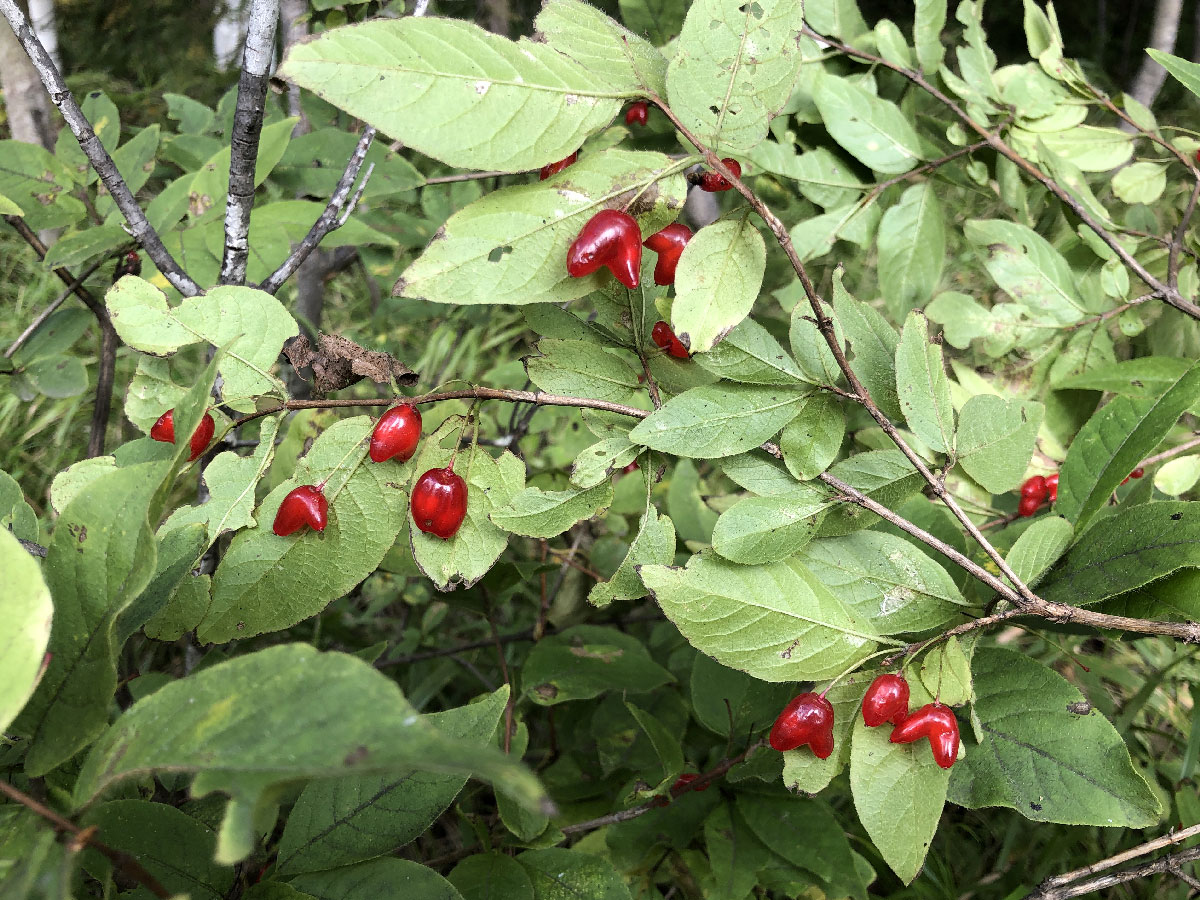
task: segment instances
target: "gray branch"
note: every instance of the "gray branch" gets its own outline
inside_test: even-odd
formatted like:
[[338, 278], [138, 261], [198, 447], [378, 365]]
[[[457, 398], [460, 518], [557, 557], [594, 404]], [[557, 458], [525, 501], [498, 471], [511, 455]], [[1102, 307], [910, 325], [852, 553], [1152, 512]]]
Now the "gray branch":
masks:
[[276, 271], [259, 285], [261, 290], [274, 294], [293, 275], [300, 265], [316, 248], [325, 236], [344, 223], [365, 186], [370, 169], [352, 200], [351, 191], [376, 133], [374, 127], [366, 126], [326, 207], [304, 238]]
[[1065, 900], [1102, 890], [1133, 880], [1153, 875], [1167, 873], [1189, 880], [1182, 872], [1182, 865], [1200, 860], [1200, 846], [1168, 855], [1159, 859], [1118, 872], [1074, 884], [1055, 886], [1044, 885], [1027, 896], [1026, 900]]
[[279, 13], [279, 0], [252, 0], [231, 138], [231, 158], [224, 227], [225, 241], [220, 284], [245, 285], [248, 253], [248, 239], [255, 184], [256, 161], [265, 110], [265, 99]]
[[33, 63], [52, 101], [60, 111], [80, 146], [127, 222], [130, 232], [169, 282], [185, 297], [202, 293], [201, 288], [180, 268], [155, 231], [71, 93], [61, 75], [15, 0], [0, 0], [0, 9]]
[[[1174, 53], [1182, 12], [1183, 0], [1157, 0], [1150, 36], [1150, 47], [1166, 53]], [[1167, 74], [1164, 68], [1146, 53], [1141, 60], [1140, 66], [1128, 93], [1145, 107], [1150, 108], [1162, 87]]]

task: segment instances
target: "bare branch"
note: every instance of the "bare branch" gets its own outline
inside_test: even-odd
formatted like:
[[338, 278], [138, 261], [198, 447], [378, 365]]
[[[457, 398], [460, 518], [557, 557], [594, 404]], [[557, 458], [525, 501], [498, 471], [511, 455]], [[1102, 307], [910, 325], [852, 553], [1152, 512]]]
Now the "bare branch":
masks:
[[38, 558], [45, 558], [48, 551], [46, 547], [35, 542], [18, 538], [20, 545], [31, 555]]
[[1185, 829], [1172, 832], [1078, 869], [1046, 879], [1038, 889], [1061, 886], [1095, 874], [1166, 847], [1180, 843], [1200, 834], [1200, 825], [1194, 825]]
[[[274, 295], [327, 235], [343, 223], [339, 220], [376, 133], [374, 127], [366, 126], [325, 209], [306, 235], [277, 270], [259, 285], [260, 289]], [[355, 199], [359, 197], [366, 183], [365, 179]]]
[[1115, 873], [1098, 877], [1081, 883], [1058, 886], [1049, 886], [1045, 884], [1027, 896], [1026, 900], [1062, 900], [1095, 892], [1150, 875], [1169, 873], [1188, 880], [1183, 874], [1180, 867], [1184, 864], [1200, 860], [1200, 846], [1168, 855], [1156, 860]]
[[0, 9], [37, 69], [43, 84], [77, 140], [81, 148], [127, 222], [130, 232], [167, 280], [184, 296], [193, 296], [202, 293], [201, 288], [180, 268], [155, 231], [71, 93], [61, 75], [15, 0], [0, 0]]
[[254, 195], [256, 162], [264, 114], [269, 69], [273, 51], [276, 26], [279, 19], [279, 0], [252, 0], [249, 16], [231, 138], [231, 156], [224, 226], [225, 241], [220, 280], [221, 284], [245, 285], [250, 221]]

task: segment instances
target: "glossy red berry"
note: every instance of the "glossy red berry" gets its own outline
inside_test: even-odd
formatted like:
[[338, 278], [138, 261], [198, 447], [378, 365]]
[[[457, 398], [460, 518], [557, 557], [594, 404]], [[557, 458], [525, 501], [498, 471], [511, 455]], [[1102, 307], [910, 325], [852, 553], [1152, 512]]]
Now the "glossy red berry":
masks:
[[413, 521], [421, 531], [433, 534], [443, 539], [449, 539], [458, 531], [466, 515], [468, 491], [466, 482], [449, 467], [442, 469], [430, 469], [420, 476], [413, 490], [410, 505]]
[[677, 795], [687, 790], [694, 790], [697, 792], [702, 792], [706, 790], [711, 786], [711, 782], [706, 782], [700, 786], [695, 788], [690, 788], [689, 785], [700, 777], [699, 773], [684, 773], [676, 780], [671, 789], [672, 793]]
[[1018, 516], [1023, 517], [1030, 517], [1035, 515], [1042, 502], [1039, 498], [1023, 496], [1019, 502], [1018, 509]]
[[1145, 475], [1144, 468], [1139, 466], [1132, 471], [1129, 477], [1135, 479], [1141, 479]]
[[370, 458], [377, 463], [393, 458], [403, 462], [411, 458], [418, 445], [422, 428], [422, 418], [419, 411], [411, 404], [406, 403], [389, 408], [378, 420], [371, 435], [369, 451]]
[[642, 249], [640, 228], [633, 217], [619, 210], [605, 209], [593, 216], [583, 227], [567, 253], [567, 272], [574, 277], [583, 277], [594, 273], [602, 267], [607, 267], [620, 283], [631, 289], [639, 285]]
[[306, 525], [319, 532], [326, 528], [327, 520], [328, 503], [320, 487], [312, 485], [301, 485], [287, 494], [279, 506], [273, 524], [273, 530], [276, 535], [283, 537], [289, 536]]
[[680, 223], [674, 223], [645, 239], [644, 246], [658, 254], [654, 272], [655, 284], [662, 286], [670, 285], [674, 282], [677, 265], [682, 252], [693, 235], [688, 227]]
[[649, 105], [647, 101], [635, 101], [628, 108], [625, 115], [625, 123], [628, 125], [638, 125], [645, 126], [648, 121], [648, 115]]
[[867, 690], [862, 703], [862, 711], [864, 722], [869, 727], [879, 726], [890, 720], [893, 725], [898, 725], [907, 717], [910, 694], [909, 684], [900, 674], [883, 674], [876, 677]]
[[1056, 502], [1059, 482], [1059, 474], [1056, 472], [1046, 477], [1047, 495], [1048, 500], [1052, 503]]
[[949, 707], [939, 703], [931, 703], [922, 707], [911, 714], [893, 730], [889, 741], [893, 743], [911, 743], [924, 737], [929, 739], [933, 752], [935, 762], [944, 769], [949, 769], [957, 759], [960, 738], [957, 719]]
[[780, 714], [771, 729], [769, 739], [770, 746], [779, 751], [787, 751], [808, 744], [817, 758], [826, 760], [833, 751], [833, 737], [834, 709], [824, 696], [809, 692], [800, 694], [791, 700]]
[[[732, 188], [732, 183], [719, 173], [711, 171], [707, 171], [701, 174], [699, 181], [699, 187], [703, 190], [709, 192], [719, 192], [726, 191]], [[741, 164], [731, 158], [722, 158], [722, 162], [731, 172], [734, 176], [740, 178], [741, 174]]]
[[1046, 498], [1048, 491], [1046, 477], [1039, 475], [1035, 475], [1025, 481], [1021, 487], [1021, 493], [1022, 497], [1032, 497], [1040, 501]]
[[673, 357], [680, 359], [688, 359], [690, 355], [687, 348], [676, 336], [666, 321], [659, 321], [653, 326], [651, 336], [656, 345]]
[[578, 157], [578, 152], [577, 150], [564, 159], [547, 165], [541, 168], [539, 174], [539, 180], [544, 180], [562, 171], [577, 161]]
[[[211, 414], [206, 412], [190, 439], [190, 451], [189, 462], [193, 461], [201, 455], [213, 438], [215, 431], [215, 422]], [[150, 429], [150, 437], [156, 441], [171, 443], [175, 443], [173, 408], [163, 413]]]

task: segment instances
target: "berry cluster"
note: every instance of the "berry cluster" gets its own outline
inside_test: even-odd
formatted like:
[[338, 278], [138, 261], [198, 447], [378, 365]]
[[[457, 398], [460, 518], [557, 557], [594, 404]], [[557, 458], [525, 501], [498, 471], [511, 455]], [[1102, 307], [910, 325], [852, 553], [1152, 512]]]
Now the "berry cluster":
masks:
[[[457, 532], [466, 516], [468, 491], [466, 481], [454, 472], [452, 462], [444, 468], [430, 469], [421, 475], [412, 491], [410, 506], [413, 521], [420, 530], [448, 540]], [[414, 405], [405, 403], [390, 408], [378, 419], [370, 436], [369, 458], [377, 463], [392, 459], [405, 462], [413, 456], [418, 446], [422, 429], [422, 417]], [[306, 526], [318, 532], [324, 531], [328, 521], [328, 500], [323, 494], [325, 482], [314, 485], [301, 485], [289, 492], [280, 504], [273, 523], [273, 530], [277, 536], [286, 537]], [[192, 461], [205, 451], [215, 432], [215, 421], [207, 412], [190, 440]], [[155, 440], [174, 443], [173, 408], [162, 415], [151, 429], [150, 436]]]
[[[1059, 473], [1055, 472], [1047, 476], [1036, 475], [1029, 478], [1022, 484], [1020, 490], [1021, 498], [1019, 502], [1017, 515], [1021, 517], [1032, 517], [1044, 503], [1053, 504], [1057, 498], [1059, 479]], [[1121, 482], [1122, 486], [1131, 479], [1141, 479], [1145, 473], [1143, 467], [1138, 466]]]
[[[957, 759], [960, 739], [957, 720], [951, 708], [938, 702], [927, 704], [914, 711], [909, 711], [910, 690], [907, 681], [900, 675], [884, 674], [875, 678], [863, 697], [862, 710], [864, 722], [870, 728], [889, 722], [894, 726], [890, 738], [891, 743], [911, 743], [923, 738], [929, 739], [935, 762], [942, 768], [949, 769]], [[769, 734], [769, 744], [781, 753], [807, 744], [818, 759], [828, 759], [834, 748], [833, 730], [834, 709], [824, 695], [810, 692], [800, 694], [789, 702], [775, 722]]]

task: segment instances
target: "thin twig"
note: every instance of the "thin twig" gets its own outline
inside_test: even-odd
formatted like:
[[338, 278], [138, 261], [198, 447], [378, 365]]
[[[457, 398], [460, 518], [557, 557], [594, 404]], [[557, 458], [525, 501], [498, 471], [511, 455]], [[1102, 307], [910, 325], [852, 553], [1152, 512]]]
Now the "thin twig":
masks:
[[1173, 873], [1183, 864], [1200, 860], [1200, 846], [1173, 854], [1120, 872], [1098, 877], [1082, 883], [1057, 887], [1040, 887], [1027, 896], [1026, 900], [1062, 900], [1106, 889], [1126, 882], [1156, 874]]
[[1095, 874], [1166, 847], [1180, 843], [1200, 834], [1200, 823], [1159, 837], [1078, 869], [1049, 878], [1042, 882], [1040, 889], [1061, 886]]
[[792, 266], [812, 308], [817, 326], [857, 400], [919, 473], [935, 494], [988, 556], [1024, 600], [1032, 600], [1034, 595], [985, 537], [946, 488], [942, 479], [933, 474], [918, 454], [909, 446], [896, 427], [878, 407], [851, 366], [835, 333], [832, 320], [821, 310], [823, 302], [796, 251], [787, 228], [756, 194], [689, 130], [663, 100], [651, 94], [648, 98], [659, 106], [675, 127], [705, 158], [706, 162], [731, 183], [743, 196], [769, 227]]
[[1122, 263], [1168, 304], [1195, 319], [1200, 319], [1200, 306], [1183, 297], [1176, 288], [1154, 277], [1139, 261], [1135, 259], [1105, 227], [1093, 217], [1081, 203], [1053, 179], [1010, 147], [996, 134], [970, 117], [957, 103], [931, 83], [919, 72], [821, 34], [806, 25], [801, 29], [806, 36], [821, 41], [849, 56], [896, 72], [935, 98], [954, 114], [962, 123], [977, 133], [994, 149], [1040, 183], [1063, 203], [1121, 259]]
[[494, 171], [485, 171], [481, 172], [466, 172], [449, 175], [426, 178], [423, 183], [425, 186], [479, 180], [513, 174], [512, 172]]
[[520, 632], [496, 636], [486, 639], [450, 647], [420, 652], [377, 662], [374, 667], [381, 669], [410, 664], [455, 655], [468, 651], [491, 647], [500, 644], [532, 640], [533, 628], [527, 628]]
[[15, 0], [0, 0], [0, 12], [6, 18], [36, 69], [55, 106], [59, 109], [81, 148], [128, 224], [130, 233], [175, 289], [185, 296], [193, 296], [202, 293], [201, 288], [178, 265], [147, 218], [107, 151], [100, 142], [91, 124], [83, 114], [61, 75]]
[[366, 126], [325, 209], [312, 226], [307, 234], [277, 270], [259, 285], [259, 289], [274, 295], [328, 234], [339, 226], [339, 218], [346, 204], [376, 133], [374, 127]]
[[1184, 453], [1200, 445], [1200, 437], [1196, 437], [1170, 449], [1146, 458], [1139, 463], [1139, 467], [1146, 468], [1175, 457]]
[[269, 70], [274, 48], [276, 25], [279, 19], [279, 0], [251, 0], [231, 136], [231, 154], [224, 224], [224, 247], [220, 278], [220, 284], [245, 285], [249, 246], [249, 229], [255, 186], [256, 163], [264, 115]]
[[168, 890], [130, 854], [111, 847], [96, 838], [96, 827], [82, 828], [5, 781], [0, 780], [0, 792], [45, 820], [59, 833], [70, 835], [79, 850], [90, 847], [103, 855], [128, 877], [145, 887], [159, 898], [169, 898], [175, 895]]
[[90, 266], [67, 285], [64, 289], [42, 312], [38, 314], [30, 324], [14, 341], [4, 353], [4, 358], [11, 358], [50, 316], [104, 263], [105, 258], [101, 258]]
[[1194, 184], [1183, 214], [1175, 231], [1169, 247], [1168, 262], [1168, 284], [1173, 288], [1177, 288], [1180, 251], [1183, 245], [1185, 236], [1197, 204], [1197, 200], [1200, 195], [1200, 178]]

